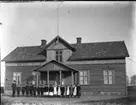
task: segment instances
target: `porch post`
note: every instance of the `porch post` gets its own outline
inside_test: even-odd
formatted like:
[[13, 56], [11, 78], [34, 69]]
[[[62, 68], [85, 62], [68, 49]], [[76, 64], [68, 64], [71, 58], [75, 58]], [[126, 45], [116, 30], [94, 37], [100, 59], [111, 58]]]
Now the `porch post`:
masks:
[[74, 82], [72, 83], [76, 84], [76, 80], [75, 76], [76, 78], [76, 73], [74, 72], [73, 76], [74, 74], [74, 81], [73, 79]]
[[38, 85], [39, 85], [41, 78], [41, 72], [39, 72], [38, 79]]
[[34, 72], [32, 72], [33, 78], [32, 82], [35, 82], [36, 85], [37, 78], [37, 74], [34, 70]]
[[62, 76], [62, 71], [60, 71], [60, 85], [62, 85], [62, 80], [61, 82]]
[[47, 84], [49, 88], [49, 71], [47, 71]]
[[38, 78], [39, 74], [38, 73], [40, 72], [37, 72], [37, 73], [36, 77], [37, 75], [36, 82], [37, 87], [38, 85]]
[[71, 72], [72, 80], [72, 86], [74, 84], [73, 77], [73, 71]]
[[80, 75], [78, 71], [77, 74], [77, 84], [80, 84]]

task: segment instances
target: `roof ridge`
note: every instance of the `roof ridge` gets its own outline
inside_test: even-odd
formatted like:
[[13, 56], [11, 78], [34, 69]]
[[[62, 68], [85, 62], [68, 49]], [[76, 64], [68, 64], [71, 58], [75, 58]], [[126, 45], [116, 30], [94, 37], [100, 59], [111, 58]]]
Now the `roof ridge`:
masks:
[[15, 48], [18, 48], [29, 47], [40, 47], [40, 45], [35, 45], [33, 46], [19, 46]]
[[[80, 43], [83, 44], [88, 44], [99, 43], [103, 43], [116, 42], [124, 42], [124, 40], [119, 40], [121, 41], [108, 41], [96, 42], [90, 42]], [[40, 45], [35, 45], [33, 46], [19, 46], [15, 48], [17, 48], [30, 47], [40, 47]], [[70, 43], [70, 45], [77, 44], [75, 43]]]
[[[100, 43], [104, 43], [117, 42], [124, 42], [124, 40], [119, 40], [121, 41], [109, 41], [97, 42], [92, 42], [80, 43], [83, 44], [87, 44]], [[76, 44], [78, 43], [69, 43], [72, 45]]]

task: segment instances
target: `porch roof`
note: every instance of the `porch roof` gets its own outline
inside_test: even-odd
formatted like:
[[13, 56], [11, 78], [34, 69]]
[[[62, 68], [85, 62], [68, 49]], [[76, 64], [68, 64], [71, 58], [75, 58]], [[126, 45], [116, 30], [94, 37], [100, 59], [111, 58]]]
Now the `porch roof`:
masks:
[[51, 60], [51, 61], [43, 63], [43, 64], [35, 69], [33, 70], [36, 71], [69, 71], [78, 72], [78, 70], [75, 70], [75, 69], [61, 63], [56, 61], [57, 60]]

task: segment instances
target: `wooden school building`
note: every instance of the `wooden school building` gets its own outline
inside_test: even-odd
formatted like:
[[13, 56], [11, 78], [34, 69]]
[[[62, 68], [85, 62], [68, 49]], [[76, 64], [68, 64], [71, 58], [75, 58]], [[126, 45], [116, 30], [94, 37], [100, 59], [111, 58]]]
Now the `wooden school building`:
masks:
[[126, 63], [125, 58], [130, 56], [129, 55], [126, 46], [124, 42], [124, 41], [97, 42], [89, 43], [82, 43], [82, 39], [81, 37], [77, 37], [77, 42], [73, 44], [68, 43], [68, 42], [59, 36], [56, 36], [55, 38], [48, 43], [47, 42], [46, 40], [41, 40], [41, 45], [37, 46], [26, 46], [18, 47], [15, 49], [5, 57], [2, 61], [6, 62], [5, 63], [6, 72], [5, 79], [5, 92], [11, 92], [12, 89], [11, 86], [13, 80], [16, 80], [17, 84], [20, 83], [22, 84], [24, 82], [33, 80], [38, 85], [40, 80], [44, 80], [48, 85], [52, 84], [52, 85], [56, 84], [63, 85], [81, 84], [81, 95], [126, 95], [127, 93], [126, 80]]

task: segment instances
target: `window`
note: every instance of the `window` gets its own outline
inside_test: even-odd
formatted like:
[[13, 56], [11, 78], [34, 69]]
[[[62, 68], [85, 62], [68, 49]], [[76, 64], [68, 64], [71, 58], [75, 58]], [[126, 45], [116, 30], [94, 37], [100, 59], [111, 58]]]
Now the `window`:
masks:
[[114, 70], [103, 70], [104, 78], [104, 84], [114, 84], [115, 80], [114, 82]]
[[89, 84], [89, 71], [80, 71], [80, 84], [84, 84], [85, 85]]
[[21, 84], [21, 72], [13, 72], [13, 80], [17, 81], [16, 82], [16, 84]]
[[62, 50], [57, 50], [56, 53], [56, 61], [61, 62], [63, 61], [62, 54]]

